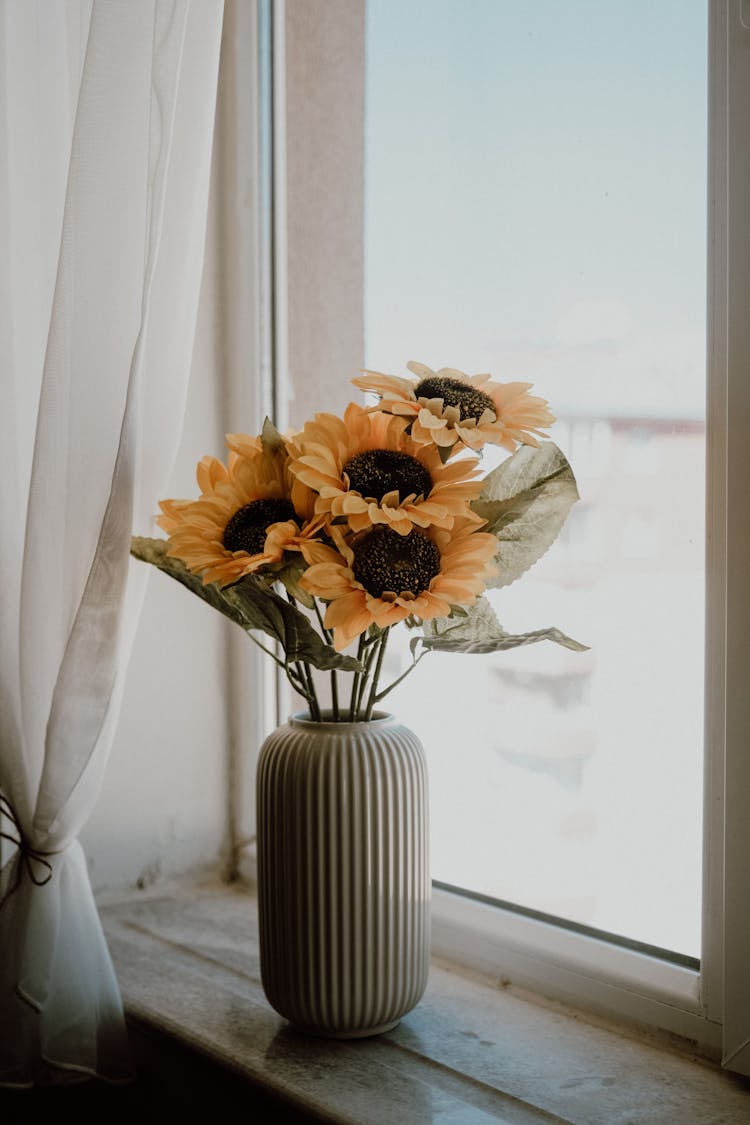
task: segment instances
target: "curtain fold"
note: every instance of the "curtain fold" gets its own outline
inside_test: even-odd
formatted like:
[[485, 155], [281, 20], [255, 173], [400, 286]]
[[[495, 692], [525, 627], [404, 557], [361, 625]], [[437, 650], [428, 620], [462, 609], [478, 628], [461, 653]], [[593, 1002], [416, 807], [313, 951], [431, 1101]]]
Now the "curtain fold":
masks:
[[[144, 589], [145, 567], [128, 574], [131, 531], [150, 532], [155, 498], [164, 491], [182, 425], [202, 269], [223, 0], [100, 0], [62, 5], [4, 0], [0, 14], [0, 235], [8, 252], [0, 254], [0, 324], [2, 473], [0, 480], [0, 787], [13, 808], [16, 824], [5, 829], [24, 841], [0, 877], [0, 1083], [21, 1086], [94, 1074], [113, 1080], [128, 1078], [130, 1067], [119, 993], [94, 903], [78, 834], [96, 801], [112, 739], [128, 654]], [[49, 153], [42, 144], [54, 113], [59, 124]]]

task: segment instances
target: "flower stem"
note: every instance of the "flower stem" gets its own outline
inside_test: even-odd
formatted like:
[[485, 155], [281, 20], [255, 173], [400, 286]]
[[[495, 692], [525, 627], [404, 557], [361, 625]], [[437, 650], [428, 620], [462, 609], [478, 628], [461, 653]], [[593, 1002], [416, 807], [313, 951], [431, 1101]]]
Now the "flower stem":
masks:
[[294, 671], [287, 662], [282, 660], [269, 648], [263, 644], [248, 630], [247, 634], [251, 641], [266, 654], [283, 670], [293, 690], [305, 700], [312, 709], [312, 703], [307, 682], [299, 662], [296, 662]]
[[289, 682], [296, 693], [303, 698], [312, 711], [312, 701], [306, 683], [298, 681], [296, 674], [295, 676], [289, 669], [286, 674]]
[[[306, 685], [307, 691], [303, 693], [309, 705], [312, 721], [322, 721], [314, 680], [312, 676], [309, 664], [305, 661], [296, 661], [295, 666], [297, 674], [302, 682]], [[293, 608], [297, 608], [296, 599], [287, 589], [287, 600]], [[316, 603], [314, 604], [320, 621], [320, 614]]]
[[390, 630], [390, 625], [384, 629], [378, 650], [377, 661], [370, 691], [365, 717], [366, 722], [371, 719], [377, 693], [377, 687], [382, 668], [383, 660]]
[[339, 718], [338, 687], [337, 682], [336, 671], [332, 670], [330, 674], [331, 678], [331, 690], [332, 712], [332, 717], [333, 721], [338, 722]]
[[[340, 721], [338, 690], [338, 683], [335, 669], [332, 669], [330, 674], [331, 680], [331, 693], [332, 719], [336, 722]], [[313, 598], [313, 605], [323, 639], [330, 646], [333, 642], [333, 631], [326, 628], [324, 621], [317, 599]]]
[[386, 688], [381, 692], [377, 693], [375, 697], [375, 703], [379, 703], [384, 698], [409, 675], [429, 650], [423, 650], [420, 654], [404, 672]]
[[[361, 673], [356, 671], [353, 675], [349, 711], [349, 721], [353, 722], [356, 720], [357, 706], [361, 681], [365, 671]], [[365, 644], [365, 633], [359, 635], [358, 643], [357, 660], [362, 664]]]
[[280, 667], [286, 669], [287, 667], [284, 662], [269, 648], [263, 644], [248, 630], [246, 630], [246, 634], [252, 642], [272, 659]]
[[321, 632], [326, 643], [331, 644], [333, 637], [333, 632], [325, 627], [323, 615], [321, 613], [317, 599], [313, 598], [313, 603], [316, 615], [320, 626]]
[[306, 683], [308, 691], [307, 699], [310, 707], [311, 718], [315, 721], [320, 722], [322, 718], [317, 696], [315, 685], [309, 665], [304, 661], [298, 663], [298, 667], [301, 669], [302, 675]]
[[[376, 653], [376, 648], [372, 647], [364, 656], [364, 672], [361, 674], [358, 686], [355, 710], [356, 712], [355, 717], [357, 721], [361, 721], [362, 717], [361, 713], [362, 701], [365, 695], [374, 657]], [[373, 638], [369, 638], [364, 644], [372, 642]], [[379, 637], [374, 639], [379, 640]]]

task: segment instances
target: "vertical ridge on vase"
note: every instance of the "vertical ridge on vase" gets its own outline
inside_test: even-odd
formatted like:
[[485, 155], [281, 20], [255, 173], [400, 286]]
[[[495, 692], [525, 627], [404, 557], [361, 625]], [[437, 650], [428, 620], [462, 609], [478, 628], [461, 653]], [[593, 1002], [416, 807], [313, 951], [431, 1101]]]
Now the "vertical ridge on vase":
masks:
[[391, 761], [384, 752], [382, 742], [378, 739], [378, 750], [382, 768], [386, 795], [387, 821], [381, 824], [382, 842], [388, 856], [388, 881], [387, 904], [384, 912], [387, 918], [387, 966], [385, 978], [385, 987], [381, 995], [380, 1021], [385, 1021], [387, 1011], [399, 1006], [400, 994], [403, 987], [403, 976], [393, 969], [400, 961], [401, 951], [399, 939], [400, 920], [402, 915], [400, 877], [400, 862], [403, 846], [403, 827], [401, 821], [401, 804], [399, 800], [401, 776], [399, 746]]
[[400, 847], [395, 853], [393, 859], [397, 885], [394, 889], [394, 902], [398, 903], [398, 908], [395, 912], [394, 925], [394, 942], [398, 958], [406, 963], [408, 969], [398, 976], [398, 990], [393, 1002], [404, 1006], [410, 990], [411, 978], [408, 968], [410, 949], [407, 938], [409, 910], [403, 905], [410, 900], [408, 884], [410, 868], [402, 862], [404, 855], [413, 853], [408, 831], [408, 810], [410, 806], [412, 793], [411, 776], [406, 759], [403, 754], [398, 761], [398, 772], [393, 788], [394, 815], [398, 822]]
[[372, 1034], [394, 1024], [417, 1003], [426, 986], [429, 957], [429, 891], [426, 772], [422, 746], [412, 733], [386, 716], [367, 723], [338, 724], [295, 719], [271, 734], [264, 744], [258, 766], [258, 874], [262, 981], [267, 997], [277, 1011], [299, 1027], [320, 1034], [346, 1037]]
[[337, 783], [331, 791], [331, 817], [335, 824], [335, 853], [331, 864], [336, 868], [337, 895], [331, 905], [330, 923], [332, 932], [332, 947], [339, 946], [338, 964], [332, 957], [332, 981], [337, 999], [334, 1009], [336, 1022], [346, 1026], [353, 1025], [352, 998], [348, 967], [352, 958], [353, 946], [351, 922], [356, 912], [356, 883], [352, 882], [348, 846], [348, 827], [352, 819], [350, 808], [351, 802], [350, 769], [353, 747], [351, 740], [346, 738], [340, 754], [333, 756]]
[[373, 1024], [381, 1024], [380, 1008], [382, 1004], [383, 982], [387, 980], [389, 965], [388, 930], [389, 918], [389, 856], [383, 844], [382, 824], [384, 816], [388, 816], [388, 797], [387, 786], [384, 781], [380, 756], [377, 752], [377, 738], [373, 736], [371, 749], [373, 770], [373, 804], [381, 810], [381, 815], [373, 817], [371, 845], [376, 864], [373, 878], [370, 883], [370, 911], [377, 924], [377, 942], [373, 959], [374, 975], [371, 991], [367, 998]]
[[359, 943], [361, 955], [355, 959], [357, 986], [353, 1016], [356, 1026], [361, 1025], [365, 1019], [368, 998], [374, 987], [373, 967], [375, 955], [375, 942], [370, 898], [366, 890], [373, 877], [373, 854], [369, 843], [372, 831], [370, 803], [362, 798], [362, 794], [372, 791], [372, 770], [369, 758], [363, 749], [358, 747], [357, 755], [353, 756], [354, 774], [356, 781], [356, 804], [352, 808], [350, 831], [352, 837], [356, 842], [357, 863], [352, 875], [359, 885], [355, 908], [351, 914], [353, 954]]
[[341, 971], [341, 953], [343, 942], [343, 924], [348, 915], [349, 906], [346, 900], [347, 885], [343, 875], [343, 856], [338, 846], [340, 823], [342, 819], [338, 791], [341, 781], [341, 763], [346, 757], [342, 755], [330, 755], [325, 763], [327, 776], [326, 795], [326, 808], [328, 827], [326, 843], [327, 891], [327, 913], [325, 921], [325, 931], [328, 935], [327, 962], [326, 978], [329, 984], [330, 1002], [329, 1019], [334, 1022], [345, 1021], [344, 1004], [346, 990]]
[[399, 912], [396, 856], [400, 850], [400, 828], [397, 803], [394, 798], [394, 782], [398, 768], [398, 754], [394, 754], [393, 761], [388, 761], [383, 753], [380, 740], [376, 738], [376, 747], [383, 785], [383, 802], [386, 815], [379, 825], [380, 846], [386, 859], [384, 883], [384, 902], [381, 909], [385, 922], [385, 965], [380, 994], [380, 1005], [376, 1010], [376, 1022], [385, 1022], [385, 1013], [394, 1007], [399, 983], [393, 968], [398, 956], [396, 933]]
[[326, 1025], [329, 1018], [327, 1007], [326, 998], [330, 991], [330, 983], [327, 978], [328, 966], [326, 960], [327, 951], [330, 944], [330, 936], [327, 932], [325, 910], [328, 867], [326, 852], [327, 811], [325, 806], [324, 769], [320, 767], [325, 764], [326, 756], [319, 756], [315, 762], [311, 775], [314, 779], [316, 799], [316, 821], [314, 827], [314, 853], [316, 866], [315, 887], [316, 894], [312, 909], [305, 920], [308, 926], [312, 925], [312, 931], [309, 935], [316, 944], [316, 974], [314, 978], [313, 1001], [313, 1019]]
[[[299, 835], [287, 834], [284, 826], [283, 832], [287, 840], [288, 852], [298, 876], [288, 884], [288, 892], [294, 894], [294, 915], [299, 918], [307, 915], [311, 883], [307, 866], [309, 859], [304, 850], [304, 842]], [[312, 964], [304, 965], [304, 958], [313, 959], [316, 953], [308, 943], [304, 944], [297, 939], [294, 954], [290, 955], [289, 976], [289, 991], [298, 996], [303, 1012], [307, 1004], [306, 993], [301, 984], [311, 972]], [[292, 760], [293, 798], [289, 802], [293, 822], [309, 816], [313, 794], [303, 785], [305, 754], [302, 750], [298, 756], [289, 756]], [[276, 804], [283, 803], [284, 790], [276, 798]], [[277, 846], [283, 846], [283, 840], [279, 840]]]
[[[426, 985], [427, 964], [419, 964], [418, 951], [422, 948], [430, 946], [430, 919], [429, 910], [417, 914], [414, 919], [415, 932], [413, 942], [413, 991], [409, 1002], [416, 1005]], [[412, 809], [412, 828], [417, 858], [412, 870], [412, 878], [416, 881], [418, 871], [429, 871], [427, 801], [414, 803]], [[428, 781], [424, 759], [414, 761], [414, 787], [423, 789], [427, 793]], [[420, 890], [414, 885], [413, 893], [418, 894]], [[429, 894], [429, 873], [427, 894]]]
[[[300, 1023], [312, 1022], [315, 1002], [310, 996], [310, 989], [302, 986], [306, 980], [315, 980], [315, 967], [317, 954], [314, 932], [309, 934], [306, 944], [299, 953], [293, 987], [289, 990], [298, 998]], [[309, 916], [314, 898], [317, 873], [314, 849], [306, 845], [304, 833], [295, 833], [296, 851], [300, 856], [300, 865], [296, 878], [305, 892], [301, 896], [302, 908], [297, 916], [301, 919]], [[299, 815], [295, 820], [304, 823], [312, 823], [314, 819], [314, 787], [301, 780], [299, 784]], [[304, 778], [304, 759], [300, 754], [300, 774]], [[304, 883], [301, 875], [305, 872]]]
[[[405, 839], [406, 839], [405, 851], [418, 851], [418, 843], [416, 831], [415, 817], [416, 811], [414, 802], [405, 801], [403, 810]], [[404, 956], [412, 958], [415, 944], [417, 939], [416, 928], [418, 920], [413, 913], [404, 911], [403, 920], [404, 930], [402, 936], [404, 948]], [[404, 882], [404, 894], [407, 899], [415, 893], [414, 880], [414, 865], [403, 872]], [[410, 792], [415, 788], [416, 780], [412, 761], [404, 760], [403, 768], [408, 778], [407, 784]], [[405, 979], [411, 983], [414, 979], [417, 967], [413, 962]], [[410, 999], [410, 993], [404, 997], [404, 1003], [408, 1003]]]

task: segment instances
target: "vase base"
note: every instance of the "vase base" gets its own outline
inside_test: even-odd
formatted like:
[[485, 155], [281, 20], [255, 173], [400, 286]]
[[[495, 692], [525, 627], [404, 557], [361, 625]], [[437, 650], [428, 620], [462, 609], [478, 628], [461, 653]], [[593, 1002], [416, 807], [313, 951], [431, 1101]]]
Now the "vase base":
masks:
[[291, 1029], [299, 1033], [325, 1039], [361, 1039], [380, 1035], [390, 1031], [397, 1027], [400, 1022], [400, 1018], [372, 1028], [339, 1031], [316, 1028], [290, 1022]]

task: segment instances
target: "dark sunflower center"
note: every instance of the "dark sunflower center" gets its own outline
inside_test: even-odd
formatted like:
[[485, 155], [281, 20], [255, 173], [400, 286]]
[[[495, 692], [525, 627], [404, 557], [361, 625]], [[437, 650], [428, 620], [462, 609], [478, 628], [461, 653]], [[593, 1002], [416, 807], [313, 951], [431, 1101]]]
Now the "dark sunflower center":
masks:
[[292, 505], [287, 499], [260, 499], [251, 502], [235, 512], [225, 527], [223, 538], [223, 546], [228, 551], [244, 551], [252, 555], [262, 553], [264, 546], [268, 527], [275, 523], [298, 518]]
[[379, 449], [366, 451], [356, 455], [344, 465], [343, 472], [348, 476], [351, 490], [358, 492], [361, 496], [379, 501], [389, 492], [397, 491], [401, 500], [412, 494], [427, 496], [432, 488], [432, 480], [427, 470], [417, 459], [401, 451]]
[[478, 419], [487, 408], [496, 414], [495, 405], [489, 395], [476, 389], [471, 385], [450, 377], [433, 376], [422, 380], [415, 389], [416, 398], [442, 398], [445, 407], [449, 406], [458, 407], [461, 421], [471, 418]]
[[355, 577], [373, 597], [381, 597], [385, 591], [399, 594], [406, 592], [417, 596], [429, 587], [430, 581], [440, 573], [440, 553], [435, 543], [423, 533], [415, 529], [403, 536], [389, 528], [377, 526], [353, 548], [354, 555], [353, 572]]

